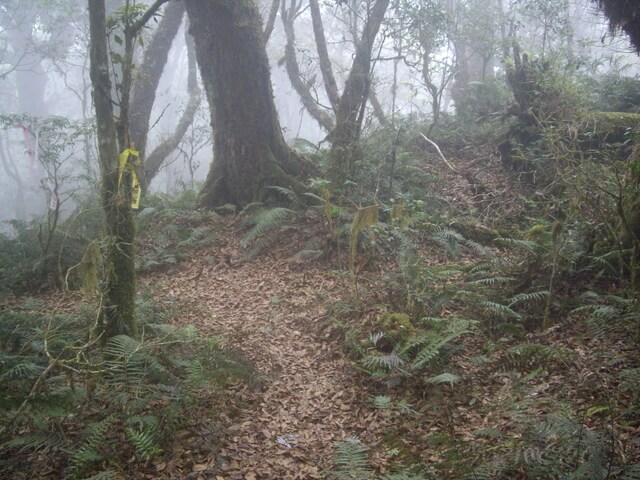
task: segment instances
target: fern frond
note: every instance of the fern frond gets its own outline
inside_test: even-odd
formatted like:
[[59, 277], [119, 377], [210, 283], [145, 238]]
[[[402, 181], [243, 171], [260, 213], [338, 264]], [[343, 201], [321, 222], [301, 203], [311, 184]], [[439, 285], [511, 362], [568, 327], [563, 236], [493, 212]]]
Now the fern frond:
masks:
[[413, 370], [422, 368], [439, 356], [443, 347], [453, 340], [469, 332], [471, 328], [476, 322], [470, 320], [457, 318], [440, 318], [426, 317], [421, 320], [435, 328], [409, 339], [400, 350], [400, 355], [405, 356], [414, 352], [412, 366]]
[[405, 360], [393, 352], [389, 355], [373, 354], [365, 356], [362, 360], [362, 364], [369, 370], [384, 370], [388, 371], [394, 368], [400, 367], [405, 364]]
[[392, 401], [391, 397], [384, 395], [379, 395], [375, 397], [374, 396], [373, 404], [375, 408], [384, 409], [392, 408], [391, 407], [393, 402]]
[[435, 233], [430, 237], [432, 241], [442, 246], [446, 251], [448, 253], [455, 258], [459, 257], [460, 244], [465, 241], [464, 237], [456, 231], [451, 229], [438, 227]]
[[100, 451], [106, 442], [106, 437], [108, 432], [111, 428], [115, 418], [113, 414], [99, 421], [91, 424], [87, 427], [88, 433], [87, 437], [81, 445], [76, 450], [72, 452], [69, 459], [70, 469], [73, 478], [80, 478], [90, 469], [104, 459]]
[[281, 226], [296, 214], [294, 210], [282, 207], [277, 207], [270, 209], [260, 211], [247, 219], [246, 223], [254, 225], [241, 240], [241, 246], [244, 248], [255, 239], [264, 235], [270, 231]]
[[324, 205], [326, 202], [327, 201], [323, 198], [311, 192], [304, 192], [303, 195], [315, 200], [318, 201], [319, 204]]
[[322, 250], [314, 249], [305, 249], [301, 250], [291, 257], [294, 260], [314, 259], [319, 257], [323, 254]]
[[540, 303], [547, 299], [549, 295], [549, 290], [543, 290], [541, 291], [532, 292], [526, 293], [521, 293], [514, 296], [509, 299], [509, 308], [518, 303]]
[[539, 368], [547, 371], [555, 362], [567, 362], [573, 356], [573, 352], [570, 350], [552, 346], [539, 344], [519, 344], [507, 350], [503, 359], [503, 365], [509, 369], [516, 369], [522, 371], [533, 370]]
[[24, 363], [19, 363], [11, 367], [0, 375], [0, 382], [11, 381], [9, 380], [31, 379], [36, 378], [44, 371], [44, 367], [32, 362], [28, 361]]
[[434, 236], [445, 240], [447, 241], [464, 242], [465, 238], [458, 232], [452, 229], [446, 228], [438, 227], [435, 232]]
[[475, 284], [489, 285], [490, 286], [498, 284], [504, 284], [512, 282], [517, 279], [514, 277], [497, 276], [495, 277], [491, 277], [483, 278], [471, 281], [470, 283]]
[[521, 320], [522, 316], [513, 310], [508, 306], [495, 302], [486, 300], [480, 302], [480, 305], [489, 311], [498, 315], [504, 318], [512, 318], [517, 320]]
[[284, 187], [280, 186], [267, 186], [266, 189], [270, 189], [275, 191], [287, 198], [289, 202], [293, 205], [299, 203], [299, 198], [296, 192], [289, 188]]
[[451, 373], [442, 373], [442, 374], [428, 378], [426, 381], [427, 383], [432, 384], [438, 385], [444, 383], [449, 383], [451, 386], [461, 380], [461, 377], [455, 374]]
[[85, 444], [73, 452], [70, 458], [70, 472], [72, 478], [80, 478], [86, 472], [95, 465], [96, 465], [104, 458], [95, 448]]
[[155, 442], [155, 436], [151, 428], [143, 428], [139, 430], [129, 427], [125, 429], [127, 439], [134, 447], [137, 457], [143, 460], [147, 461], [161, 454], [163, 452]]
[[107, 357], [116, 358], [126, 358], [130, 357], [140, 349], [141, 344], [138, 340], [126, 335], [118, 335], [110, 338], [104, 348], [104, 352]]
[[216, 236], [212, 230], [211, 226], [205, 225], [194, 228], [190, 231], [188, 237], [177, 244], [177, 248], [186, 248], [203, 247], [211, 244], [216, 241]]
[[427, 480], [435, 477], [428, 477], [422, 474], [418, 473], [402, 472], [394, 473], [387, 474], [382, 477], [382, 480]]
[[333, 460], [334, 466], [332, 472], [337, 480], [373, 480], [372, 470], [369, 464], [368, 455], [369, 449], [361, 443], [359, 439], [354, 436], [343, 441], [336, 442], [335, 446], [336, 454]]
[[496, 242], [505, 246], [513, 248], [517, 248], [525, 251], [531, 253], [535, 252], [540, 246], [534, 241], [500, 237], [495, 239]]
[[548, 414], [539, 421], [534, 423], [526, 434], [527, 446], [521, 453], [521, 463], [527, 466], [528, 472], [537, 478], [605, 478], [607, 461], [610, 450], [609, 439], [600, 433], [592, 431], [580, 422], [561, 414]]
[[376, 346], [379, 341], [385, 336], [384, 332], [377, 332], [369, 335], [369, 339], [370, 343], [374, 346]]
[[494, 251], [476, 242], [471, 240], [465, 239], [463, 244], [472, 250], [477, 254], [483, 257], [490, 257], [488, 258], [496, 257]]
[[123, 480], [126, 478], [117, 472], [109, 470], [110, 471], [106, 471], [100, 472], [89, 477], [86, 477], [82, 480]]
[[44, 431], [40, 431], [35, 433], [29, 433], [17, 436], [7, 441], [0, 444], [0, 451], [16, 449], [19, 451], [38, 451], [47, 448], [58, 449], [62, 444], [62, 440], [58, 435]]

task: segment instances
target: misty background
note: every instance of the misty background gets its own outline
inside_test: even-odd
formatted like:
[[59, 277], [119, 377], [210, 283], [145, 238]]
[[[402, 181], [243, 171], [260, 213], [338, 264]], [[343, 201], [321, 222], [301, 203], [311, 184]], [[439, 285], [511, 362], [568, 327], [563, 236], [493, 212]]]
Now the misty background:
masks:
[[[71, 214], [79, 203], [86, 202], [99, 191], [88, 60], [88, 22], [85, 1], [8, 0], [0, 3], [0, 223], [2, 231], [11, 235], [13, 220], [29, 222], [58, 207], [62, 218]], [[516, 29], [522, 51], [544, 60], [545, 55], [567, 55], [567, 68], [592, 77], [614, 74], [625, 78], [638, 76], [638, 57], [631, 52], [626, 39], [610, 36], [603, 16], [587, 0], [573, 1], [522, 0], [513, 2], [448, 0], [440, 2], [421, 2], [436, 7], [441, 3], [457, 14], [454, 27], [466, 35], [468, 45], [489, 45], [489, 53], [483, 52], [483, 78], [503, 78], [505, 69], [500, 56], [500, 34], [507, 24]], [[377, 43], [372, 86], [386, 119], [393, 122], [402, 117], [421, 118], [432, 116], [433, 100], [425, 83], [418, 56], [391, 11]], [[274, 95], [286, 141], [306, 149], [326, 147], [325, 132], [304, 107], [289, 78], [283, 58], [287, 40], [279, 12], [267, 48], [270, 59]], [[150, 190], [169, 194], [195, 187], [204, 178], [212, 161], [211, 134], [207, 101], [203, 98], [193, 121], [176, 149], [167, 157]], [[189, 101], [188, 80], [187, 25], [185, 19], [174, 41], [156, 95], [148, 136], [147, 153], [172, 134]], [[327, 2], [321, 4], [328, 50], [340, 89], [348, 72], [354, 52], [350, 29], [357, 25], [359, 1]], [[309, 10], [301, 1], [295, 21], [295, 49], [301, 75], [322, 108], [330, 105], [322, 85]], [[433, 49], [431, 74], [443, 87], [439, 110], [445, 115], [455, 110], [455, 91], [458, 72], [452, 39], [436, 35], [437, 47]], [[365, 125], [370, 133], [380, 126], [380, 120], [369, 107]], [[141, 42], [137, 64], [142, 60], [142, 50], [155, 25], [152, 21]], [[261, 0], [261, 11], [266, 21], [272, 2]], [[109, 8], [114, 12], [122, 2], [110, 1]], [[436, 18], [426, 20], [436, 25]]]

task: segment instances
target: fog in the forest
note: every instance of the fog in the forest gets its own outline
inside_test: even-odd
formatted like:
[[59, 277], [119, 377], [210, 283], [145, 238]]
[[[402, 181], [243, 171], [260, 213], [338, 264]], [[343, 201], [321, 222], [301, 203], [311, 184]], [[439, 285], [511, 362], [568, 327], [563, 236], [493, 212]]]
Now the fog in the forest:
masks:
[[[85, 2], [69, 0], [8, 0], [0, 3], [0, 216], [3, 232], [11, 232], [8, 220], [31, 221], [59, 205], [63, 216], [69, 216], [77, 205], [85, 205], [98, 190], [97, 163], [88, 62], [88, 22]], [[522, 51], [541, 61], [566, 62], [568, 74], [636, 76], [638, 69], [638, 57], [630, 52], [626, 38], [610, 36], [603, 17], [591, 1], [482, 1], [443, 0], [425, 3], [451, 13], [446, 28], [458, 32], [450, 35], [440, 32], [432, 35], [436, 46], [431, 53], [430, 80], [442, 87], [439, 111], [444, 114], [455, 112], [455, 90], [463, 61], [468, 61], [470, 82], [504, 78], [503, 36], [517, 36]], [[374, 48], [372, 87], [386, 119], [392, 123], [404, 117], [427, 118], [433, 115], [432, 98], [426, 85], [415, 33], [410, 39], [408, 18], [396, 19], [391, 8]], [[303, 105], [290, 80], [284, 59], [286, 38], [279, 12], [268, 44], [273, 92], [286, 140], [308, 150], [320, 145], [327, 148], [326, 133]], [[212, 159], [210, 118], [205, 93], [192, 123], [151, 184], [151, 190], [169, 194], [194, 187], [205, 178]], [[174, 40], [157, 92], [151, 117], [146, 153], [172, 134], [189, 101], [186, 20]], [[367, 1], [323, 2], [321, 6], [328, 50], [340, 90], [347, 76], [354, 53], [352, 30], [360, 28]], [[309, 10], [303, 0], [295, 17], [295, 50], [303, 82], [322, 109], [329, 110], [330, 104], [324, 91]], [[142, 62], [144, 50], [151, 40], [158, 22], [150, 22], [138, 49], [136, 62]], [[370, 106], [365, 113], [365, 132], [375, 132], [381, 123]], [[261, 11], [266, 20], [272, 1], [261, 0]], [[481, 58], [473, 47], [482, 44], [491, 50]], [[441, 20], [426, 18], [421, 28], [427, 30]], [[120, 2], [110, 1], [110, 12], [116, 11]], [[473, 61], [482, 59], [480, 77]], [[120, 48], [111, 35], [113, 52]], [[502, 18], [494, 13], [502, 10]]]

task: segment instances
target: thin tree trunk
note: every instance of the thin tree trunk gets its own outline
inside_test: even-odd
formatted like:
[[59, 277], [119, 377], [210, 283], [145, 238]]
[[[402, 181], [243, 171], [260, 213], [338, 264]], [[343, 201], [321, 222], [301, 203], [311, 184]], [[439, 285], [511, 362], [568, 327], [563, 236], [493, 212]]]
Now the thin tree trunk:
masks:
[[[131, 190], [126, 188], [119, 189], [118, 154], [117, 132], [113, 114], [113, 104], [111, 96], [111, 85], [104, 0], [88, 0], [91, 42], [90, 47], [90, 73], [93, 85], [93, 95], [96, 114], [99, 160], [100, 165], [102, 202], [105, 215], [105, 225], [108, 242], [107, 253], [107, 280], [103, 327], [107, 337], [126, 332], [131, 335], [136, 335], [137, 331], [135, 315], [136, 275], [134, 264], [134, 239], [135, 231], [131, 208]], [[123, 183], [128, 184], [125, 178]]]
[[15, 218], [19, 220], [26, 220], [26, 203], [24, 193], [24, 183], [16, 166], [14, 161], [5, 151], [5, 147], [3, 137], [0, 135], [0, 161], [2, 162], [6, 175], [13, 180], [15, 191], [14, 207], [15, 211]]
[[328, 53], [323, 25], [319, 6], [317, 0], [309, 0], [309, 4], [311, 13], [313, 29], [317, 51], [319, 56], [320, 68], [322, 74], [326, 92], [334, 111], [337, 111], [340, 100], [340, 96], [335, 78], [333, 72], [332, 65]]
[[157, 171], [149, 176], [149, 168], [146, 164], [146, 147], [151, 115], [156, 96], [157, 89], [165, 66], [167, 62], [168, 54], [182, 22], [185, 10], [184, 2], [180, 0], [171, 2], [167, 6], [156, 30], [144, 53], [142, 62], [138, 68], [137, 73], [132, 86], [129, 125], [129, 134], [145, 165], [139, 172], [140, 181], [144, 192]]
[[347, 80], [336, 114], [336, 127], [332, 134], [333, 143], [330, 155], [329, 176], [335, 187], [341, 186], [344, 180], [352, 177], [355, 164], [359, 154], [358, 142], [363, 118], [362, 111], [367, 101], [370, 85], [371, 54], [376, 36], [383, 20], [390, 0], [377, 0], [370, 12], [363, 30], [362, 36], [356, 46], [356, 53], [351, 71]]
[[272, 4], [270, 10], [264, 30], [264, 42], [266, 46], [270, 38], [274, 28], [280, 2], [280, 0], [272, 0]]
[[141, 182], [143, 191], [147, 191], [153, 178], [156, 176], [168, 156], [178, 147], [186, 132], [193, 122], [201, 102], [201, 95], [197, 79], [197, 66], [195, 48], [192, 37], [187, 34], [188, 68], [188, 81], [189, 101], [175, 129], [174, 133], [167, 138], [157, 146], [154, 149], [148, 156], [145, 161], [145, 174]]
[[286, 36], [285, 53], [284, 60], [287, 73], [293, 87], [299, 95], [304, 106], [310, 114], [319, 124], [325, 131], [330, 132], [334, 127], [334, 120], [330, 114], [320, 106], [311, 93], [311, 84], [303, 81], [296, 56], [295, 45], [295, 37], [294, 22], [297, 12], [294, 5], [287, 9], [286, 4], [286, 0], [282, 0], [281, 17]]
[[210, 107], [214, 134], [214, 160], [200, 195], [199, 205], [212, 208], [228, 204], [243, 206], [264, 197], [264, 187], [274, 185], [297, 188], [303, 188], [294, 177], [310, 171], [309, 166], [286, 145], [280, 127], [273, 98], [268, 61], [259, 11], [253, 0], [185, 0], [196, 48], [197, 58]]
[[390, 126], [390, 123], [386, 115], [382, 106], [379, 101], [374, 88], [369, 88], [369, 102], [373, 110], [374, 115], [382, 126]]

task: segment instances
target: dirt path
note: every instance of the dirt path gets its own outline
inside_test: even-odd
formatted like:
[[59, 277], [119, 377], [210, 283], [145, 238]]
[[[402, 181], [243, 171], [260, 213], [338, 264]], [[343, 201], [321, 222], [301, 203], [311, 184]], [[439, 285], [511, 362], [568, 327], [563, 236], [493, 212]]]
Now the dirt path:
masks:
[[[324, 314], [326, 305], [344, 291], [344, 285], [324, 271], [292, 265], [282, 260], [284, 256], [261, 256], [254, 261], [237, 266], [203, 267], [201, 262], [192, 261], [182, 265], [180, 271], [154, 278], [160, 295], [186, 302], [190, 312], [183, 321], [195, 324], [203, 333], [222, 338], [229, 346], [241, 350], [265, 381], [256, 390], [245, 386], [236, 390], [234, 402], [241, 406], [216, 461], [216, 479], [301, 479], [324, 478], [331, 465], [334, 442], [355, 435], [371, 446], [379, 442], [382, 419], [379, 412], [373, 409], [366, 392], [340, 351], [318, 332], [317, 323]], [[232, 253], [237, 249], [232, 244], [223, 247], [223, 253]]]

